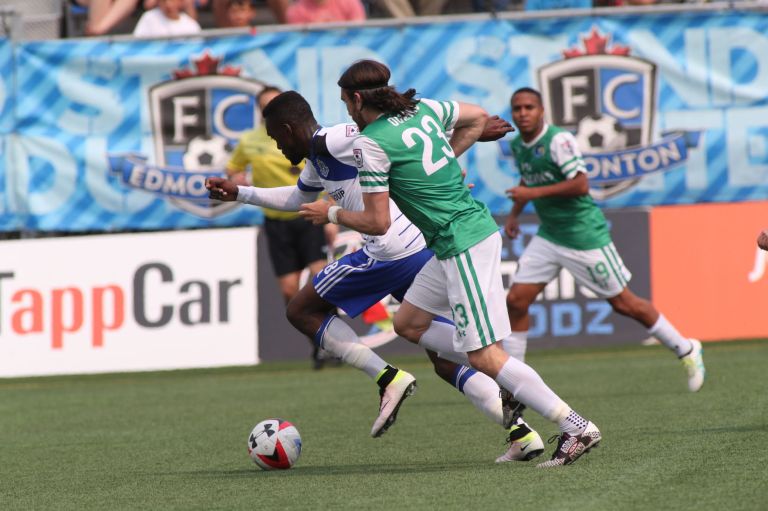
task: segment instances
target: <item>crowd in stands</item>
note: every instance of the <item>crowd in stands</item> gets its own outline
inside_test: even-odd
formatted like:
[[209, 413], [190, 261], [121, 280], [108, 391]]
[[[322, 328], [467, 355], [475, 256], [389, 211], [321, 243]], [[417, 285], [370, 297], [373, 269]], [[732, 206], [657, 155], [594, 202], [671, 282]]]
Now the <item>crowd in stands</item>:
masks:
[[204, 28], [226, 28], [265, 25], [278, 23], [305, 24], [336, 22], [357, 22], [375, 18], [425, 16], [479, 12], [496, 12], [561, 8], [583, 8], [628, 5], [645, 5], [684, 0], [62, 0], [68, 3], [66, 11], [68, 16], [79, 16], [83, 18], [82, 29], [67, 36], [93, 36], [130, 33], [143, 37], [183, 35], [193, 34]]

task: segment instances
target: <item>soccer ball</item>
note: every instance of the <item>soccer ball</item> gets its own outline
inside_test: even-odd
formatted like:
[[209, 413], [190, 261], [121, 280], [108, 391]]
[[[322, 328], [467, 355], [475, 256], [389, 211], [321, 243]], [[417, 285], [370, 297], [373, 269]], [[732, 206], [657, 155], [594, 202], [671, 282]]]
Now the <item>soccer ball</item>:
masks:
[[579, 121], [575, 138], [582, 151], [586, 153], [594, 153], [616, 151], [626, 148], [627, 144], [627, 133], [619, 121], [610, 115], [603, 114], [590, 116], [583, 118]]
[[262, 421], [254, 427], [248, 439], [247, 446], [249, 455], [254, 462], [264, 470], [289, 469], [296, 463], [300, 455], [302, 444], [300, 434], [294, 425], [287, 421], [275, 418]]
[[190, 140], [183, 156], [183, 164], [185, 169], [192, 170], [203, 170], [224, 169], [229, 159], [232, 148], [227, 138], [217, 135], [212, 135], [210, 136], [198, 136]]

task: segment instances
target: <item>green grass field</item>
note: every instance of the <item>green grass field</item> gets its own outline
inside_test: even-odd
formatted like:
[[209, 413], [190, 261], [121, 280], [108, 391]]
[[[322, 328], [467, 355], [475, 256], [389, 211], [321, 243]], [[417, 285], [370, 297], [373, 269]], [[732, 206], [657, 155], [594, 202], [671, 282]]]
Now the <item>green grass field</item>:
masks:
[[[689, 510], [768, 509], [768, 402], [765, 372], [768, 342], [731, 342], [704, 345], [709, 379], [698, 395], [687, 392], [683, 370], [665, 348], [651, 347], [533, 352], [528, 360], [569, 404], [596, 422], [603, 432], [603, 444], [571, 466], [547, 470], [536, 469], [534, 463], [495, 464], [492, 460], [504, 450], [503, 431], [470, 406], [463, 396], [433, 375], [425, 357], [394, 360], [419, 378], [419, 391], [403, 405], [396, 425], [380, 440], [368, 437], [378, 404], [376, 386], [350, 367], [309, 371], [308, 363], [268, 364], [258, 367], [157, 373], [0, 380], [0, 509], [342, 509]], [[298, 465], [289, 471], [263, 472], [247, 458], [246, 439], [256, 421], [275, 416], [292, 421], [303, 435], [304, 448]], [[545, 438], [557, 431], [554, 426], [529, 411], [527, 419]], [[547, 457], [555, 444], [547, 445]]]

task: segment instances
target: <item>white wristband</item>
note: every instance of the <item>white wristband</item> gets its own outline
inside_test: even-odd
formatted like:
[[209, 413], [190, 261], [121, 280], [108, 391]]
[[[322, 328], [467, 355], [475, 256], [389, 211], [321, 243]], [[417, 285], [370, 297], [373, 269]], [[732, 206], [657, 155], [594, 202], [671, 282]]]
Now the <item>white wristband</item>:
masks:
[[327, 215], [329, 221], [334, 224], [338, 224], [339, 223], [338, 218], [338, 212], [343, 209], [343, 208], [337, 205], [334, 205], [329, 208]]

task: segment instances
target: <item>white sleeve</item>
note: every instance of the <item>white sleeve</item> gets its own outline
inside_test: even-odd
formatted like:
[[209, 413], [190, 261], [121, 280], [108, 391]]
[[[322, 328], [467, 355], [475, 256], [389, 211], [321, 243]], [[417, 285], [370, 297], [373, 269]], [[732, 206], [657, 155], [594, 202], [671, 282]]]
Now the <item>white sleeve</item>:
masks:
[[330, 155], [342, 163], [353, 166], [356, 166], [353, 156], [353, 146], [354, 142], [359, 136], [359, 131], [356, 125], [352, 124], [340, 124], [327, 129], [326, 132], [326, 146]]
[[363, 193], [371, 193], [388, 191], [389, 173], [391, 163], [388, 157], [382, 148], [375, 142], [371, 139], [365, 136], [361, 136], [356, 138], [353, 144], [353, 155], [358, 174], [361, 187]]
[[564, 176], [568, 179], [576, 177], [579, 172], [588, 173], [580, 150], [574, 136], [569, 132], [564, 132], [559, 133], [554, 136], [550, 144], [550, 154], [553, 162], [557, 164]]
[[151, 20], [149, 15], [148, 17], [149, 11], [146, 11], [140, 18], [135, 27], [132, 35], [136, 37], [151, 37], [152, 33]]
[[284, 211], [298, 211], [302, 204], [313, 201], [317, 198], [318, 192], [314, 191], [305, 191], [301, 190], [296, 186], [289, 186], [270, 188], [263, 188], [248, 186], [238, 186], [237, 202]]
[[304, 192], [319, 192], [323, 190], [324, 186], [312, 162], [308, 160], [305, 160], [305, 164], [299, 176], [297, 185], [300, 190]]
[[455, 101], [440, 101], [424, 98], [419, 101], [432, 109], [438, 117], [446, 132], [453, 130], [459, 117], [459, 104]]

